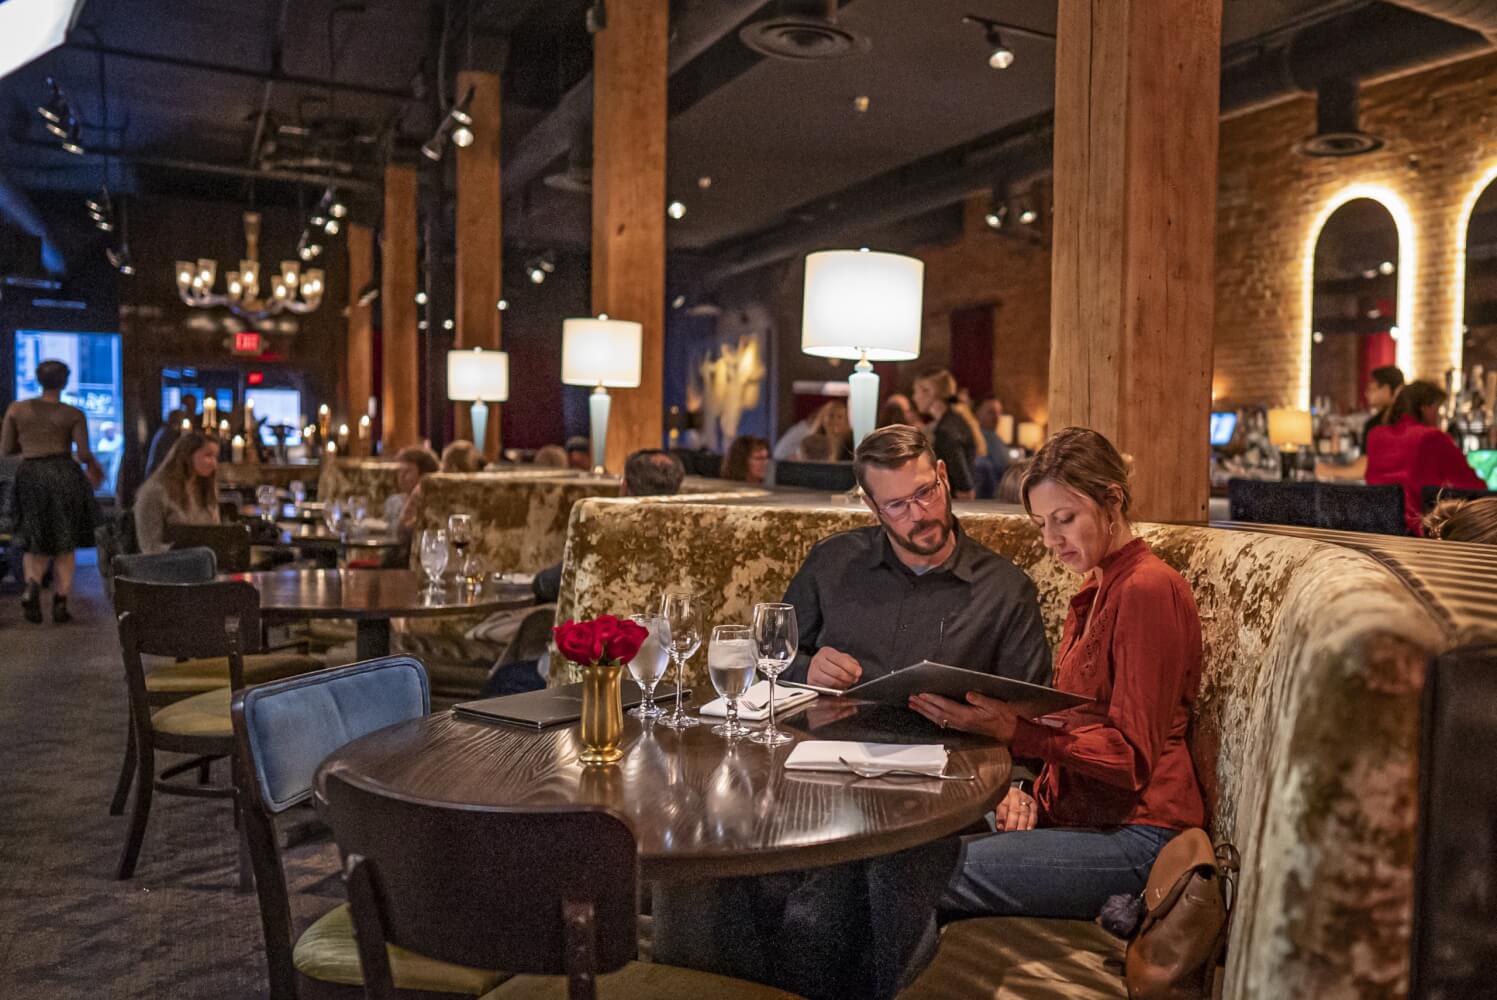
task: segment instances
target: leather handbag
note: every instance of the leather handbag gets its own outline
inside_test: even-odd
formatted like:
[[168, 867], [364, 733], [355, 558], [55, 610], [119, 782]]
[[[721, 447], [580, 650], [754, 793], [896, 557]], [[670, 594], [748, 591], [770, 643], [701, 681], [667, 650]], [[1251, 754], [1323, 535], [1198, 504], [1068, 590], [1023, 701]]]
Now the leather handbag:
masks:
[[1214, 847], [1206, 831], [1195, 827], [1179, 834], [1162, 849], [1151, 870], [1147, 884], [1140, 897], [1112, 897], [1097, 920], [1105, 929], [1129, 941], [1125, 961], [1125, 981], [1131, 1000], [1200, 1000], [1219, 996], [1229, 927], [1229, 916], [1239, 859], [1236, 849], [1228, 842]]

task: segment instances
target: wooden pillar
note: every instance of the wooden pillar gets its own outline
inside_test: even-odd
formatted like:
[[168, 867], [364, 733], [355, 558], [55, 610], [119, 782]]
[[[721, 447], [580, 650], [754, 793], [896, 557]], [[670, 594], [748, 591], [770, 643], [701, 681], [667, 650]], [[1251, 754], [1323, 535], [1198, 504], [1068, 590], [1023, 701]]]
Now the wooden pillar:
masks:
[[369, 226], [351, 223], [347, 228], [347, 243], [349, 297], [343, 375], [340, 381], [342, 390], [341, 408], [352, 429], [356, 432], [359, 418], [367, 413], [368, 399], [377, 393], [373, 381], [373, 341], [372, 304], [360, 305], [360, 295], [373, 279], [373, 231]]
[[[500, 76], [496, 73], [469, 70], [458, 73], [456, 91], [459, 99], [471, 90], [474, 95], [469, 107], [475, 139], [470, 147], [456, 149], [456, 347], [502, 348], [501, 313], [496, 306], [502, 294], [502, 257], [500, 143], [501, 108]], [[487, 455], [498, 457], [501, 439], [500, 406], [490, 403], [486, 441], [477, 443]], [[471, 439], [472, 430], [468, 404], [458, 404], [455, 411], [456, 437]]]
[[420, 411], [418, 317], [415, 295], [417, 290], [417, 172], [414, 167], [390, 165], [385, 172], [385, 201], [382, 240], [382, 447], [385, 455], [421, 441], [419, 415]]
[[593, 312], [643, 325], [642, 385], [637, 389], [611, 389], [613, 397], [606, 462], [610, 471], [621, 474], [627, 454], [642, 447], [660, 447], [663, 435], [663, 354], [665, 254], [665, 168], [666, 164], [668, 0], [608, 0], [606, 28], [594, 36], [594, 143], [592, 281]]
[[1094, 428], [1135, 459], [1133, 516], [1152, 520], [1205, 520], [1208, 500], [1208, 433], [1212, 355], [1221, 4], [1219, 0], [1060, 0], [1056, 65], [1050, 431], [1077, 424]]

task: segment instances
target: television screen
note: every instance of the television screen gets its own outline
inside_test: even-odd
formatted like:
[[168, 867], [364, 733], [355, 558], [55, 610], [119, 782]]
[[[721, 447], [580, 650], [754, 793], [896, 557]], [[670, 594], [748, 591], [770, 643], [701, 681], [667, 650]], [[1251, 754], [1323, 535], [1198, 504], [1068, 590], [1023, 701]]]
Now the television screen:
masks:
[[3, 77], [63, 43], [81, 4], [78, 0], [3, 0], [0, 4], [0, 77]]
[[296, 443], [298, 439], [295, 434], [301, 427], [301, 394], [299, 390], [284, 388], [248, 388], [245, 393], [247, 400], [253, 403], [255, 419], [261, 424], [261, 440], [264, 445], [274, 447], [277, 443], [277, 436], [273, 431], [279, 424], [293, 429], [287, 438], [288, 443]]
[[1234, 411], [1216, 411], [1211, 413], [1210, 420], [1210, 444], [1214, 447], [1222, 447], [1230, 444], [1234, 436], [1238, 420], [1238, 414]]
[[41, 390], [35, 379], [35, 370], [43, 360], [63, 361], [70, 369], [69, 381], [62, 394], [63, 401], [82, 409], [87, 419], [90, 447], [105, 469], [105, 479], [99, 493], [113, 495], [124, 444], [121, 343], [119, 334], [17, 330], [15, 337], [15, 399], [20, 400], [40, 396]]

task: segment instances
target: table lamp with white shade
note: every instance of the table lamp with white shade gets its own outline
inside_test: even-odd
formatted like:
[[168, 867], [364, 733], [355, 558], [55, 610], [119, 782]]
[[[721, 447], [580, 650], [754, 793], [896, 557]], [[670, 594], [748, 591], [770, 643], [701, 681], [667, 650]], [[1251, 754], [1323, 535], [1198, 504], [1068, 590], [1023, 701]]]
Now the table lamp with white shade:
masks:
[[506, 352], [475, 348], [449, 351], [447, 357], [448, 399], [454, 401], [473, 401], [470, 410], [474, 442], [481, 453], [485, 447], [489, 403], [501, 403], [507, 401], [509, 388], [509, 360]]
[[924, 262], [904, 255], [864, 250], [817, 251], [806, 256], [802, 335], [802, 352], [815, 356], [857, 361], [854, 372], [849, 378], [849, 414], [854, 434], [854, 447], [875, 429], [878, 409], [878, 376], [873, 372], [871, 361], [909, 361], [919, 356]]
[[606, 439], [611, 401], [607, 389], [612, 388], [635, 388], [641, 385], [642, 353], [642, 325], [637, 322], [611, 319], [604, 313], [595, 318], [567, 318], [563, 323], [562, 382], [569, 385], [592, 386], [594, 390], [589, 399], [593, 472], [599, 475], [605, 474]]

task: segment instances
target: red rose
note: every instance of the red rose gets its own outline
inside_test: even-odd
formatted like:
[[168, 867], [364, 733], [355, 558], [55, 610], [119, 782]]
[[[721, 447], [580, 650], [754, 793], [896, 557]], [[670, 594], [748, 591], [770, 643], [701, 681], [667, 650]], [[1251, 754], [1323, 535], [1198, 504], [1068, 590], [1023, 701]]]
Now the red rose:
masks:
[[650, 634], [647, 629], [635, 622], [625, 619], [617, 622], [616, 631], [605, 640], [605, 654], [607, 658], [621, 665], [630, 663]]
[[558, 650], [570, 661], [583, 665], [589, 665], [598, 662], [603, 653], [602, 642], [597, 638], [594, 622], [576, 622], [570, 620], [552, 630]]

